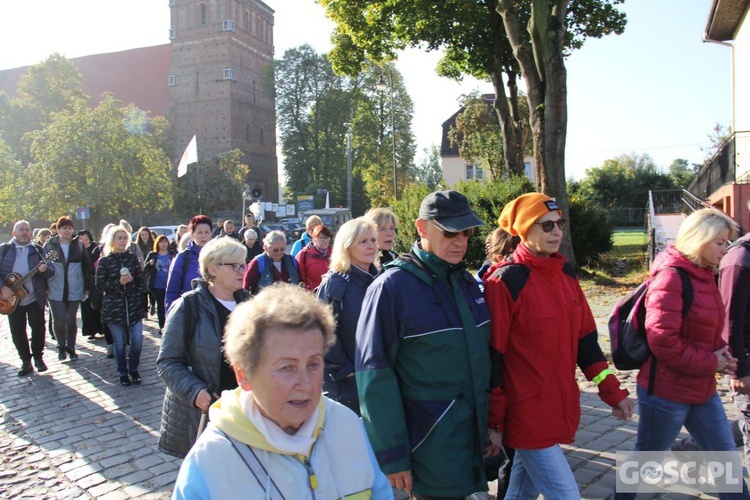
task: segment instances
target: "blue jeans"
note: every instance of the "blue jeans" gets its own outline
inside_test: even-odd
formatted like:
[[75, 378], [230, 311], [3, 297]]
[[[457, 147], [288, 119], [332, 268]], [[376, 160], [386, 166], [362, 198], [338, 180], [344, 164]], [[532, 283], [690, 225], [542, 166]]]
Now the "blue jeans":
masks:
[[[127, 326], [109, 323], [109, 327], [114, 340], [114, 351], [116, 362], [117, 370], [120, 376], [126, 376], [129, 371], [138, 371], [143, 340], [142, 331], [142, 322], [139, 321], [131, 325]], [[126, 333], [128, 333], [130, 346], [127, 366], [126, 363]]]
[[[639, 421], [637, 438], [634, 451], [669, 451], [684, 425], [702, 451], [733, 451], [736, 447], [720, 397], [716, 393], [703, 404], [692, 404], [676, 402], [654, 395], [649, 395], [647, 390], [638, 385], [637, 390]], [[743, 484], [743, 494], [718, 494], [719, 498], [748, 498], [747, 486]], [[620, 494], [615, 495], [617, 499], [635, 498], [635, 494]]]
[[536, 499], [540, 493], [547, 499], [580, 499], [580, 493], [574, 476], [559, 444], [543, 449], [516, 449], [513, 464], [510, 475], [510, 482], [505, 499]]

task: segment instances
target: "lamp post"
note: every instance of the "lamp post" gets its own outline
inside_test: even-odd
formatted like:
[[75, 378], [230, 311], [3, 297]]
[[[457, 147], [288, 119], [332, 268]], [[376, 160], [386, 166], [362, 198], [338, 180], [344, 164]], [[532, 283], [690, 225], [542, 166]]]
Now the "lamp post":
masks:
[[376, 86], [379, 92], [385, 91], [386, 87], [388, 87], [390, 91], [390, 109], [391, 135], [393, 178], [393, 187], [395, 199], [398, 199], [397, 178], [396, 138], [394, 115], [394, 98], [393, 79], [392, 68], [388, 66], [389, 83], [387, 85], [384, 80], [382, 74], [380, 77]]
[[347, 130], [347, 206], [351, 212], [352, 204], [352, 140], [351, 136], [352, 130], [352, 124], [347, 122], [348, 123], [343, 123]]

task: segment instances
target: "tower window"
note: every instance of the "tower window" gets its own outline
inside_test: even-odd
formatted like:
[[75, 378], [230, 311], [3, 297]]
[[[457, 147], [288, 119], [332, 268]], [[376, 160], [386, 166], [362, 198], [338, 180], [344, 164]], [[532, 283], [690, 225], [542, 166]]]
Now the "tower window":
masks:
[[224, 68], [223, 71], [223, 79], [226, 80], [235, 80], [235, 70], [231, 68]]
[[223, 20], [222, 23], [222, 31], [234, 31], [234, 25], [233, 20]]
[[172, 75], [168, 75], [167, 84], [169, 86], [174, 86], [176, 83], [176, 78], [174, 74], [170, 74]]
[[265, 129], [261, 127], [259, 134], [260, 145], [261, 144], [265, 144], [264, 130]]
[[206, 25], [207, 21], [207, 8], [205, 4], [201, 4], [199, 8], [200, 14], [200, 24], [202, 25]]
[[174, 29], [170, 29], [169, 32], [169, 39], [172, 40], [176, 38], [176, 30]]

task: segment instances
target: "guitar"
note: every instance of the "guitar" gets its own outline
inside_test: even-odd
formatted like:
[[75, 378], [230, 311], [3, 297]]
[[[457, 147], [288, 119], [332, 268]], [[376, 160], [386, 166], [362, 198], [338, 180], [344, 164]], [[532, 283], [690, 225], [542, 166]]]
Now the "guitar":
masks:
[[22, 278], [18, 273], [12, 272], [7, 275], [4, 281], [4, 285], [10, 288], [14, 294], [10, 299], [6, 299], [0, 296], [0, 314], [7, 315], [13, 313], [16, 308], [19, 299], [29, 293], [24, 284], [38, 272], [40, 266], [47, 263], [47, 260], [55, 261], [57, 258], [57, 252], [51, 251], [25, 275]]

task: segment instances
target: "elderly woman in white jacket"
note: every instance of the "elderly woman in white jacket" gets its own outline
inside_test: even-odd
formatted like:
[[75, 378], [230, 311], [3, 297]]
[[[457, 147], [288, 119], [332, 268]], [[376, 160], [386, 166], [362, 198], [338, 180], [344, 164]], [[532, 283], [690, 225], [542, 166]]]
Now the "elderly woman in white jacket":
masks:
[[225, 335], [225, 353], [232, 366], [239, 385], [237, 389], [223, 392], [221, 398], [209, 409], [210, 423], [182, 464], [172, 498], [232, 498], [240, 494], [243, 498], [334, 499], [358, 494], [377, 499], [393, 498], [389, 482], [380, 470], [359, 418], [351, 410], [321, 396], [325, 351], [333, 343], [334, 319], [329, 308], [303, 289], [287, 284], [276, 284], [262, 290], [255, 299], [238, 306], [229, 321]]

